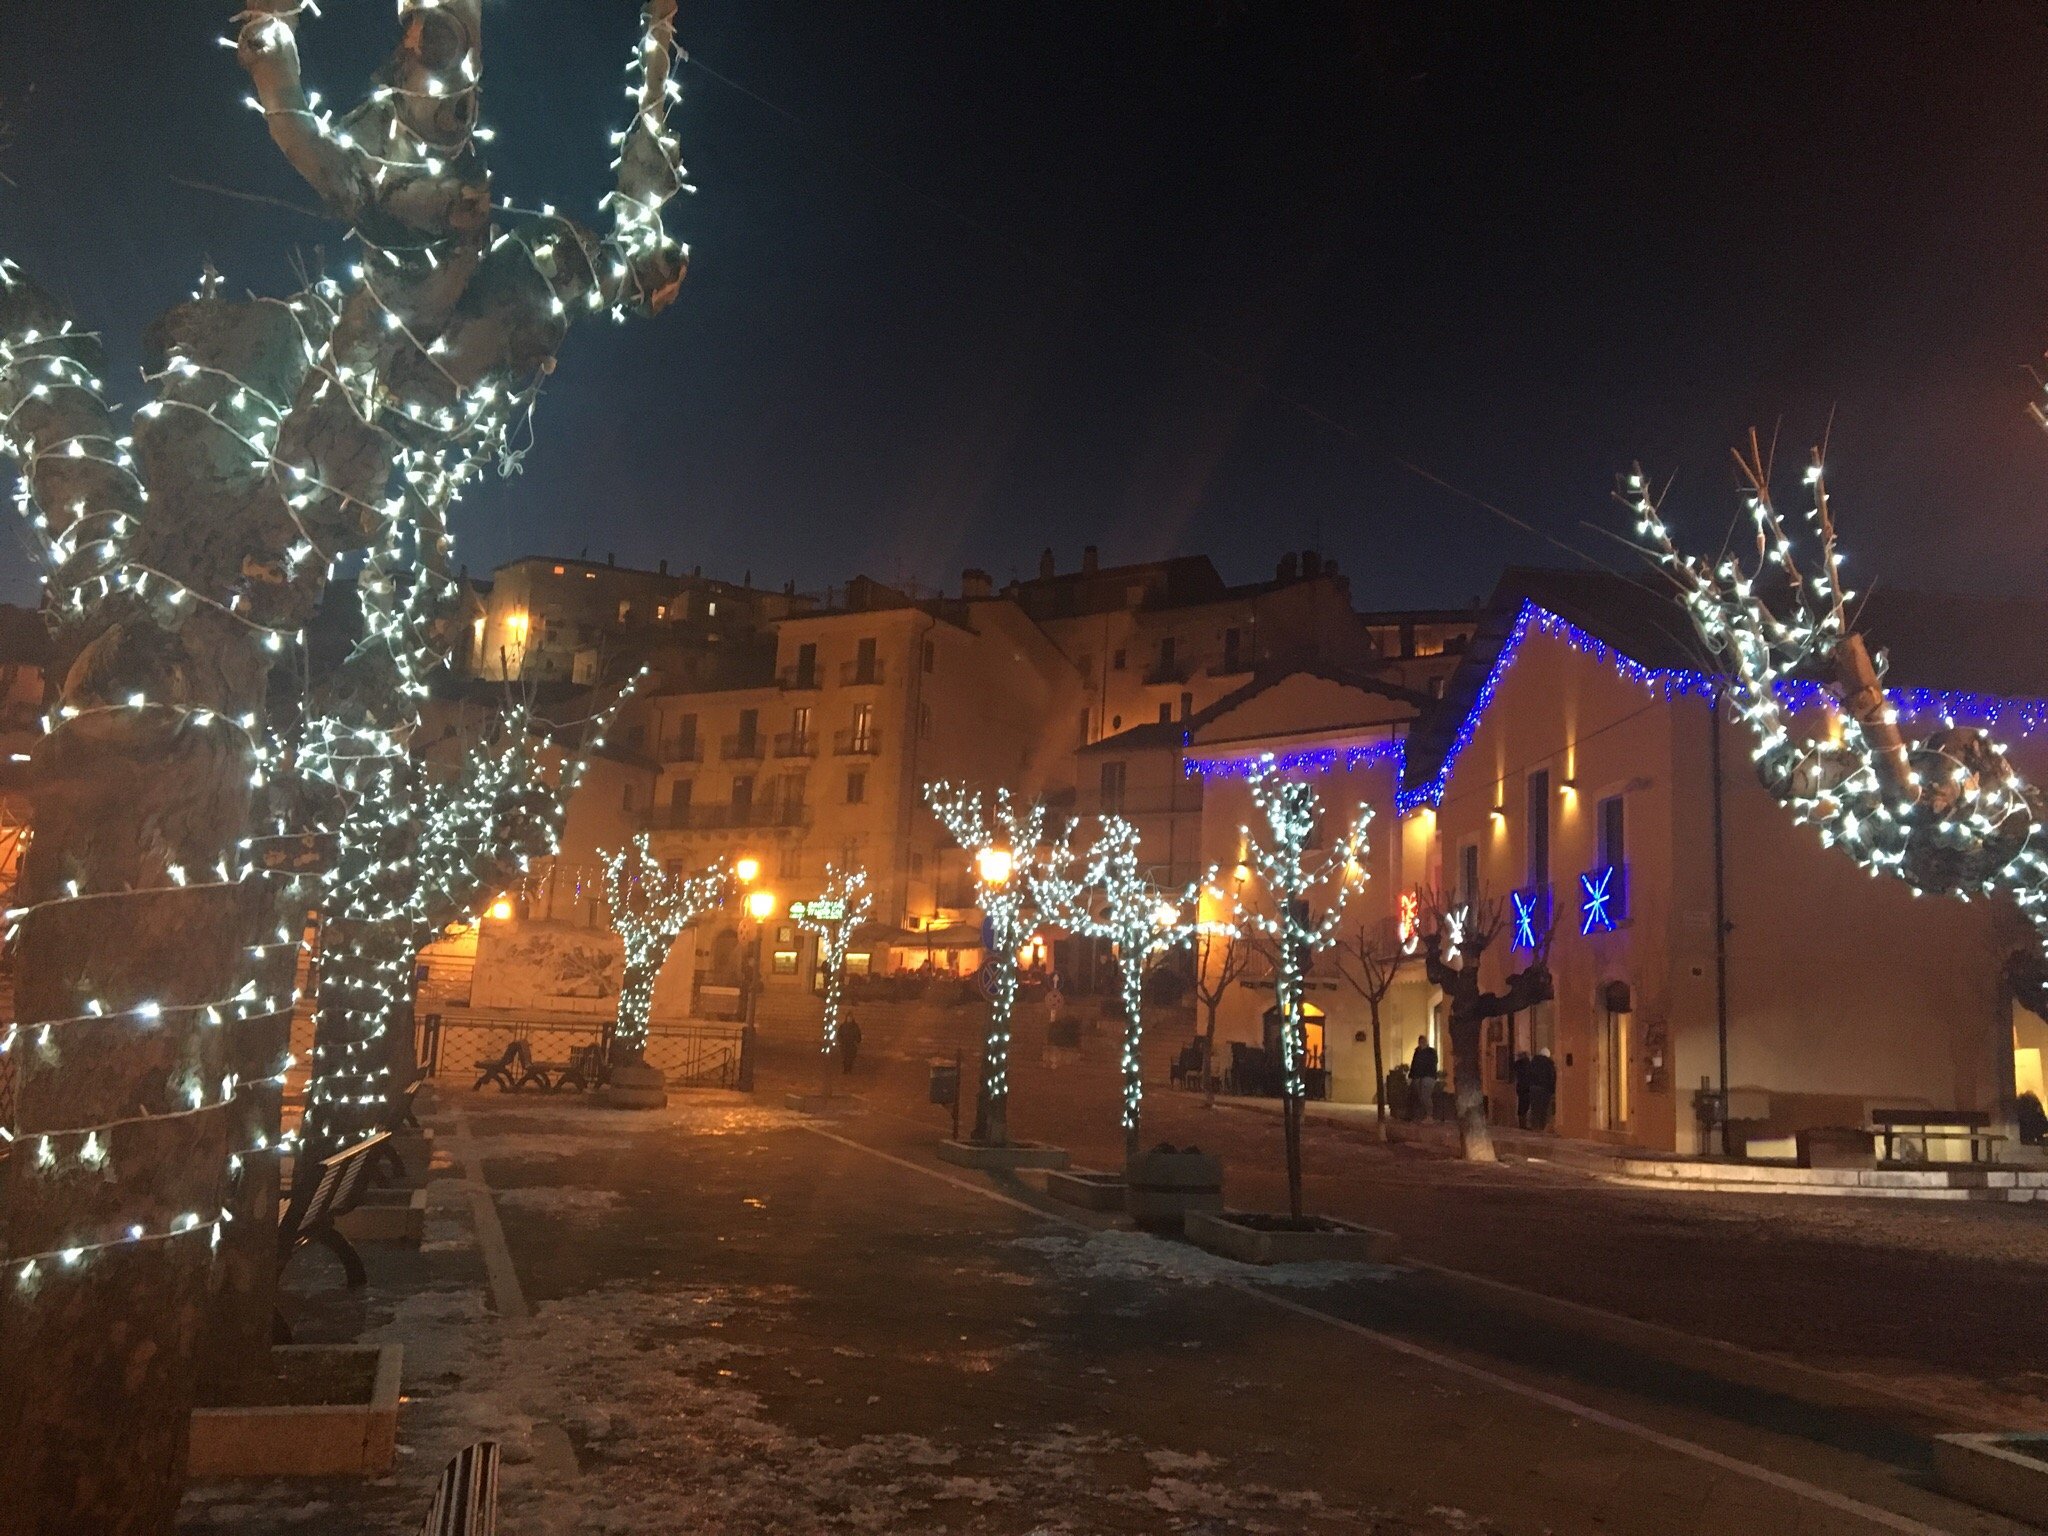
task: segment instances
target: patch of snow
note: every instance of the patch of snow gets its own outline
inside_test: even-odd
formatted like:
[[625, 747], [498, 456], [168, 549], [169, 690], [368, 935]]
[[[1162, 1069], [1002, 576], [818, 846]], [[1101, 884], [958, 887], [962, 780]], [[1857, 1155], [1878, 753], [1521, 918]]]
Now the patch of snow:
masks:
[[1258, 1266], [1241, 1263], [1183, 1243], [1173, 1242], [1141, 1232], [1113, 1231], [1097, 1232], [1084, 1240], [1062, 1234], [1014, 1238], [1009, 1245], [1045, 1255], [1065, 1276], [1147, 1282], [1167, 1280], [1195, 1286], [1250, 1283], [1293, 1288], [1324, 1288], [1365, 1280], [1384, 1280], [1399, 1273], [1392, 1267], [1350, 1262], [1320, 1262]]
[[499, 1206], [551, 1217], [580, 1227], [595, 1227], [603, 1224], [622, 1203], [620, 1193], [608, 1189], [568, 1186], [536, 1185], [509, 1189], [495, 1194]]

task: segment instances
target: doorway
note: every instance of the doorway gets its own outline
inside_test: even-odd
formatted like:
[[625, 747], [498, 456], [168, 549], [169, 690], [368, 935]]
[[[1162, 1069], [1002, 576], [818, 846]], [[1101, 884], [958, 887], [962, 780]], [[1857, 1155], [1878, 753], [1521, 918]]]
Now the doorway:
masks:
[[1608, 1131], [1619, 1132], [1627, 1130], [1629, 1114], [1629, 1075], [1630, 1027], [1633, 1008], [1631, 990], [1626, 982], [1615, 981], [1602, 986], [1599, 998], [1600, 1036], [1599, 1064], [1600, 1098], [1600, 1127]]

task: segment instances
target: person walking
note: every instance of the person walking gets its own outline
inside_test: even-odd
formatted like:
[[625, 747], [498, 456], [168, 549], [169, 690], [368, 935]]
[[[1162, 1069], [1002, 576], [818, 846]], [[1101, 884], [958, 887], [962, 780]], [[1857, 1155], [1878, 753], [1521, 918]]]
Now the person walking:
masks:
[[1412, 1120], [1428, 1120], [1432, 1115], [1439, 1070], [1438, 1054], [1425, 1035], [1420, 1035], [1409, 1064], [1409, 1074]]
[[1525, 1130], [1530, 1127], [1531, 1091], [1531, 1058], [1527, 1052], [1516, 1052], [1511, 1067], [1511, 1079], [1516, 1099], [1517, 1126]]
[[861, 1042], [861, 1028], [856, 1018], [849, 1015], [838, 1031], [843, 1074], [852, 1075], [855, 1069], [855, 1063]]
[[1557, 1069], [1550, 1047], [1544, 1047], [1529, 1061], [1527, 1130], [1548, 1131], [1554, 1106], [1557, 1083]]

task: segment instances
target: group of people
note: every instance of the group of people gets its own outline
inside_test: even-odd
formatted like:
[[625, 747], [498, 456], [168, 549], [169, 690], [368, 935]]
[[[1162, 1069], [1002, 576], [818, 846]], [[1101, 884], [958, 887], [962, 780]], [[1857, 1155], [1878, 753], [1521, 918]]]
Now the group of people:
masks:
[[[1554, 1109], [1557, 1085], [1557, 1069], [1550, 1048], [1542, 1047], [1533, 1055], [1518, 1051], [1511, 1064], [1511, 1080], [1516, 1096], [1516, 1123], [1521, 1129], [1548, 1130]], [[1426, 1035], [1419, 1036], [1408, 1066], [1409, 1119], [1420, 1120], [1432, 1119], [1440, 1072], [1440, 1057]]]

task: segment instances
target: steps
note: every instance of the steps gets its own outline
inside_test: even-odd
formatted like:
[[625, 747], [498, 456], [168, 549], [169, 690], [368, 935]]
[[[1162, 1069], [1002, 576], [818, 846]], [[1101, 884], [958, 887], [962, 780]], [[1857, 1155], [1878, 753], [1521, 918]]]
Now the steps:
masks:
[[2048, 1167], [1969, 1164], [1863, 1169], [1812, 1169], [1783, 1164], [1717, 1162], [1705, 1159], [1624, 1157], [1604, 1177], [1604, 1182], [1625, 1187], [1730, 1194], [1759, 1194], [2048, 1204]]

